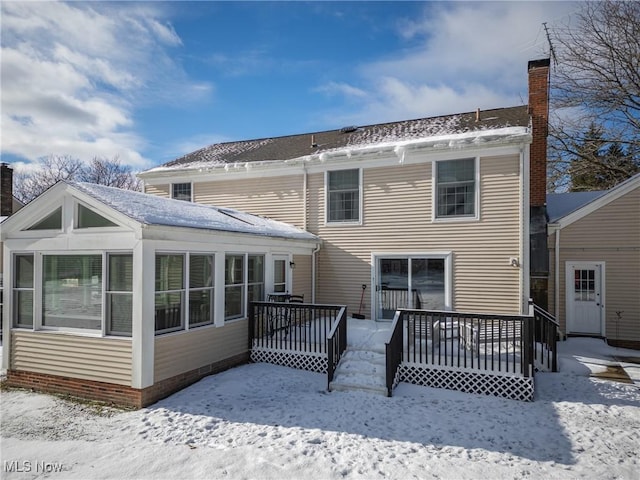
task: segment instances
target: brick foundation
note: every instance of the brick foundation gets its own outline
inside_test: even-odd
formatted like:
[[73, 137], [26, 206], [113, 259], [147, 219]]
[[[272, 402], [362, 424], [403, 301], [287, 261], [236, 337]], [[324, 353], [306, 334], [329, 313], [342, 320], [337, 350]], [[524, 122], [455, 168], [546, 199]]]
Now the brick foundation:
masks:
[[31, 389], [39, 392], [63, 394], [83, 399], [94, 400], [125, 407], [142, 408], [170, 395], [192, 384], [205, 377], [248, 362], [249, 358], [249, 351], [245, 353], [166, 379], [144, 389], [137, 389], [122, 385], [82, 379], [17, 370], [7, 370], [7, 376], [6, 385], [16, 387]]
[[624, 348], [629, 349], [640, 350], [640, 341], [628, 340], [623, 340], [607, 339], [608, 344], [614, 347]]
[[153, 385], [142, 390], [141, 407], [149, 405], [178, 391], [196, 382], [205, 377], [228, 369], [240, 365], [245, 364], [249, 362], [249, 351], [243, 353], [212, 364], [207, 365], [197, 369], [157, 382]]

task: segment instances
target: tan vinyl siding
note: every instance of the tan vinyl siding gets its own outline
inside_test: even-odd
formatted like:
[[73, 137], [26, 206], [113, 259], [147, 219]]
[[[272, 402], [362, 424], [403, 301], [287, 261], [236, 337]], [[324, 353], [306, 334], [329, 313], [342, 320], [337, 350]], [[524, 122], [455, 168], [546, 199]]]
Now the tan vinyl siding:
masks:
[[256, 214], [279, 220], [299, 227], [304, 228], [303, 175], [284, 176], [233, 180], [218, 182], [194, 183], [194, 202], [233, 208], [250, 213]]
[[28, 332], [13, 330], [11, 334], [11, 351], [10, 368], [14, 370], [61, 376], [131, 386], [132, 373], [132, 349], [131, 340], [108, 338], [95, 338], [78, 335], [51, 333]]
[[144, 190], [145, 193], [159, 196], [163, 197], [170, 198], [170, 184], [158, 185], [146, 185], [145, 183]]
[[[432, 189], [431, 164], [409, 165], [364, 169], [364, 217], [362, 226], [337, 226], [324, 224], [324, 174], [316, 174], [309, 177], [310, 211], [322, 213], [311, 220], [310, 230], [323, 238], [323, 246], [319, 255], [318, 278], [318, 302], [348, 304], [350, 312], [358, 308], [363, 283], [370, 289], [371, 252], [453, 252], [453, 307], [458, 310], [502, 312], [520, 312], [520, 270], [509, 265], [509, 257], [520, 257], [521, 208], [519, 195], [522, 187], [519, 176], [519, 156], [515, 156], [482, 158], [480, 164], [480, 220], [468, 222], [432, 222]], [[366, 291], [364, 311], [368, 313], [370, 308], [370, 290]]]
[[208, 365], [212, 364], [243, 353], [248, 350], [248, 321], [245, 319], [226, 323], [224, 327], [207, 326], [180, 333], [164, 335], [156, 337], [155, 342], [154, 383]]
[[294, 255], [293, 260], [296, 268], [293, 270], [292, 291], [291, 293], [297, 295], [304, 295], [304, 299], [305, 303], [312, 303], [312, 256], [308, 255]]
[[[363, 283], [367, 285], [363, 312], [368, 313], [370, 308], [371, 252], [403, 253], [452, 251], [453, 255], [453, 307], [460, 310], [518, 313], [521, 309], [520, 269], [509, 266], [509, 257], [520, 257], [522, 218], [520, 166], [519, 155], [484, 157], [480, 160], [480, 221], [432, 222], [432, 163], [389, 166], [363, 169], [363, 225], [347, 226], [325, 225], [325, 173], [308, 174], [308, 230], [322, 238], [323, 244], [317, 257], [317, 303], [346, 304], [351, 312], [358, 310]], [[259, 179], [242, 179], [194, 184], [195, 200], [202, 203], [226, 206], [266, 216], [302, 227], [304, 222], [303, 174]]]
[[[560, 302], [559, 309], [561, 325], [564, 330], [566, 322], [566, 279], [565, 266], [567, 261], [605, 262], [605, 321], [607, 338], [621, 340], [640, 341], [640, 253], [640, 187], [561, 229], [560, 235]], [[550, 247], [555, 247], [555, 240], [550, 237]], [[618, 320], [616, 310], [621, 312], [622, 320]]]

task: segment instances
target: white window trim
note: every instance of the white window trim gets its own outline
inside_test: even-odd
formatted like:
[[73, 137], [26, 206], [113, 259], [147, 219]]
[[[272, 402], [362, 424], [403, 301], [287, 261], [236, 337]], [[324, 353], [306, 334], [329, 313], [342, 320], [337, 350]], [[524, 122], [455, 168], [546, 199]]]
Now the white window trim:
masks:
[[[156, 251], [154, 255], [153, 294], [154, 315], [153, 319], [154, 325], [154, 333], [155, 337], [173, 333], [183, 332], [188, 330], [187, 323], [188, 296], [186, 292], [188, 291], [187, 285], [188, 273], [188, 251]], [[165, 329], [159, 331], [155, 329], [155, 316], [156, 296], [159, 292], [155, 288], [156, 276], [155, 265], [158, 256], [164, 256], [167, 255], [180, 255], [183, 259], [183, 268], [182, 289], [172, 290], [162, 290], [161, 293], [181, 293], [182, 301], [181, 324], [179, 328], [175, 327], [171, 329]]]
[[[112, 219], [87, 204], [80, 202], [74, 202], [73, 211], [72, 229], [75, 234], [93, 233], [110, 232], [117, 231], [123, 229], [119, 224]], [[81, 206], [99, 215], [115, 224], [114, 226], [92, 227], [79, 227], [79, 207]]]
[[[481, 208], [480, 201], [480, 157], [476, 156], [477, 157], [465, 157], [453, 159], [443, 159], [433, 161], [432, 166], [432, 223], [443, 223], [476, 222], [480, 220], [480, 212]], [[461, 160], [467, 160], [473, 158], [474, 160], [474, 175], [475, 189], [474, 193], [475, 211], [475, 215], [471, 216], [460, 216], [438, 217], [437, 213], [438, 207], [438, 196], [437, 173], [437, 163]]]
[[[444, 294], [445, 300], [445, 311], [454, 311], [453, 274], [453, 251], [447, 251], [403, 252], [386, 252], [371, 252], [371, 275], [370, 284], [376, 286], [377, 284], [377, 267], [379, 258], [397, 258], [402, 259], [411, 257], [412, 258], [443, 259], [445, 267], [445, 290]], [[377, 293], [376, 288], [371, 288], [370, 298], [371, 312], [371, 318], [377, 318], [375, 307], [377, 299], [376, 298]]]
[[[223, 285], [223, 296], [224, 302], [222, 302], [225, 308], [223, 310], [223, 319], [225, 323], [238, 321], [247, 318], [247, 314], [248, 278], [248, 252], [224, 252], [224, 262], [222, 267], [224, 280]], [[228, 285], [226, 283], [226, 260], [227, 256], [243, 256], [243, 278], [241, 286], [242, 288], [242, 302], [240, 315], [231, 318], [227, 318], [224, 312], [226, 309], [226, 293]], [[231, 286], [238, 288], [239, 284], [233, 284]]]
[[[324, 210], [325, 214], [325, 226], [359, 226], [363, 224], [363, 202], [364, 198], [363, 193], [364, 190], [363, 185], [363, 168], [346, 168], [334, 169], [325, 171], [324, 180], [324, 186], [325, 206]], [[358, 215], [359, 217], [357, 221], [329, 221], [329, 176], [330, 172], [336, 172], [342, 170], [358, 170], [359, 192], [359, 208]]]
[[[210, 326], [215, 324], [215, 311], [216, 293], [215, 272], [217, 261], [215, 253], [211, 252], [187, 252], [187, 256], [185, 268], [185, 284], [186, 288], [185, 301], [186, 306], [185, 313], [185, 331]], [[209, 256], [213, 258], [212, 285], [208, 287], [197, 287], [191, 288], [190, 279], [191, 255], [198, 256]], [[190, 315], [190, 292], [209, 291], [211, 292], [211, 305], [210, 318], [208, 322], [192, 325]]]
[[106, 252], [105, 259], [106, 262], [104, 287], [103, 292], [104, 299], [103, 314], [104, 320], [103, 318], [105, 336], [110, 336], [122, 338], [131, 338], [133, 335], [133, 305], [132, 308], [132, 330], [130, 336], [122, 333], [110, 333], [110, 329], [108, 328], [109, 318], [111, 314], [111, 309], [108, 301], [109, 297], [109, 294], [124, 295], [130, 295], [132, 300], [132, 306], [133, 304], [133, 282], [131, 291], [109, 290], [109, 274], [110, 276], [109, 260], [111, 255], [130, 255], [132, 258], [132, 269], [133, 267], [133, 252]]
[[[106, 335], [106, 329], [105, 280], [107, 251], [99, 250], [89, 250], [85, 251], [48, 251], [34, 252], [35, 256], [34, 279], [35, 292], [34, 297], [34, 321], [33, 330], [38, 332], [67, 333], [79, 334], [87, 336], [129, 339], [132, 337]], [[48, 326], [43, 324], [43, 306], [42, 302], [44, 293], [43, 288], [43, 256], [71, 256], [74, 255], [100, 255], [102, 258], [102, 288], [101, 295], [102, 299], [101, 312], [101, 329], [81, 329], [69, 327], [62, 327]]]
[[183, 182], [174, 182], [170, 183], [170, 190], [169, 194], [171, 199], [175, 199], [174, 194], [174, 185], [183, 184], [189, 184], [190, 186], [190, 202], [194, 202], [194, 185], [192, 181], [187, 181]]

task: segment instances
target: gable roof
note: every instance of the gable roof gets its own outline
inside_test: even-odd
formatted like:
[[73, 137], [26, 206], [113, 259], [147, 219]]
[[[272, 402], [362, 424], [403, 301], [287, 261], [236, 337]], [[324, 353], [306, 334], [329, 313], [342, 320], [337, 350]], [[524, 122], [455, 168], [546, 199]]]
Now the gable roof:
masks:
[[279, 160], [283, 161], [350, 148], [356, 148], [442, 136], [447, 136], [479, 132], [487, 132], [510, 127], [529, 127], [528, 106], [520, 106], [434, 117], [357, 127], [353, 126], [335, 130], [308, 133], [286, 136], [221, 143], [210, 145], [142, 173], [141, 177], [148, 173], [174, 169], [195, 169], [239, 163]]
[[27, 217], [33, 223], [36, 215], [48, 214], [47, 207], [56, 207], [65, 191], [71, 189], [78, 200], [93, 204], [93, 208], [103, 205], [111, 209], [119, 215], [113, 215], [122, 224], [190, 228], [213, 231], [229, 232], [316, 242], [320, 241], [317, 236], [286, 223], [228, 208], [217, 207], [161, 197], [140, 192], [95, 184], [66, 181], [59, 181], [18, 212], [2, 222], [2, 231], [12, 230], [25, 223]]
[[549, 222], [553, 223], [564, 216], [578, 209], [607, 192], [606, 190], [604, 191], [572, 192], [568, 193], [552, 194], [547, 194], [547, 213], [549, 218]]
[[88, 195], [132, 219], [144, 225], [154, 225], [191, 228], [253, 234], [258, 235], [318, 241], [318, 237], [289, 224], [233, 209], [206, 205], [166, 198], [134, 191], [88, 183], [66, 182], [72, 187]]
[[640, 172], [609, 190], [604, 191], [582, 192], [576, 192], [560, 194], [547, 194], [547, 211], [549, 218], [549, 223], [560, 228], [565, 227], [615, 200], [635, 189], [640, 187]]

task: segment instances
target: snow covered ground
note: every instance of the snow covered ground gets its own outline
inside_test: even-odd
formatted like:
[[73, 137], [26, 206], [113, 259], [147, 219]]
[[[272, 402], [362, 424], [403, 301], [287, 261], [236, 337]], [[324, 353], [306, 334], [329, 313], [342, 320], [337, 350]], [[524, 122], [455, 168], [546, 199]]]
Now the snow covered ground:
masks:
[[[560, 343], [562, 373], [543, 373], [536, 375], [536, 400], [530, 403], [401, 384], [390, 398], [362, 392], [326, 392], [326, 376], [267, 364], [249, 364], [212, 376], [148, 408], [137, 411], [103, 409], [24, 391], [4, 391], [1, 395], [1, 478], [102, 479], [271, 479], [384, 479], [438, 478], [455, 479], [548, 478], [639, 479], [640, 464], [640, 374], [636, 386], [587, 376], [592, 373], [604, 372], [615, 356], [638, 357], [640, 352], [609, 347], [599, 339], [573, 339]], [[350, 325], [354, 343], [383, 335]]]

